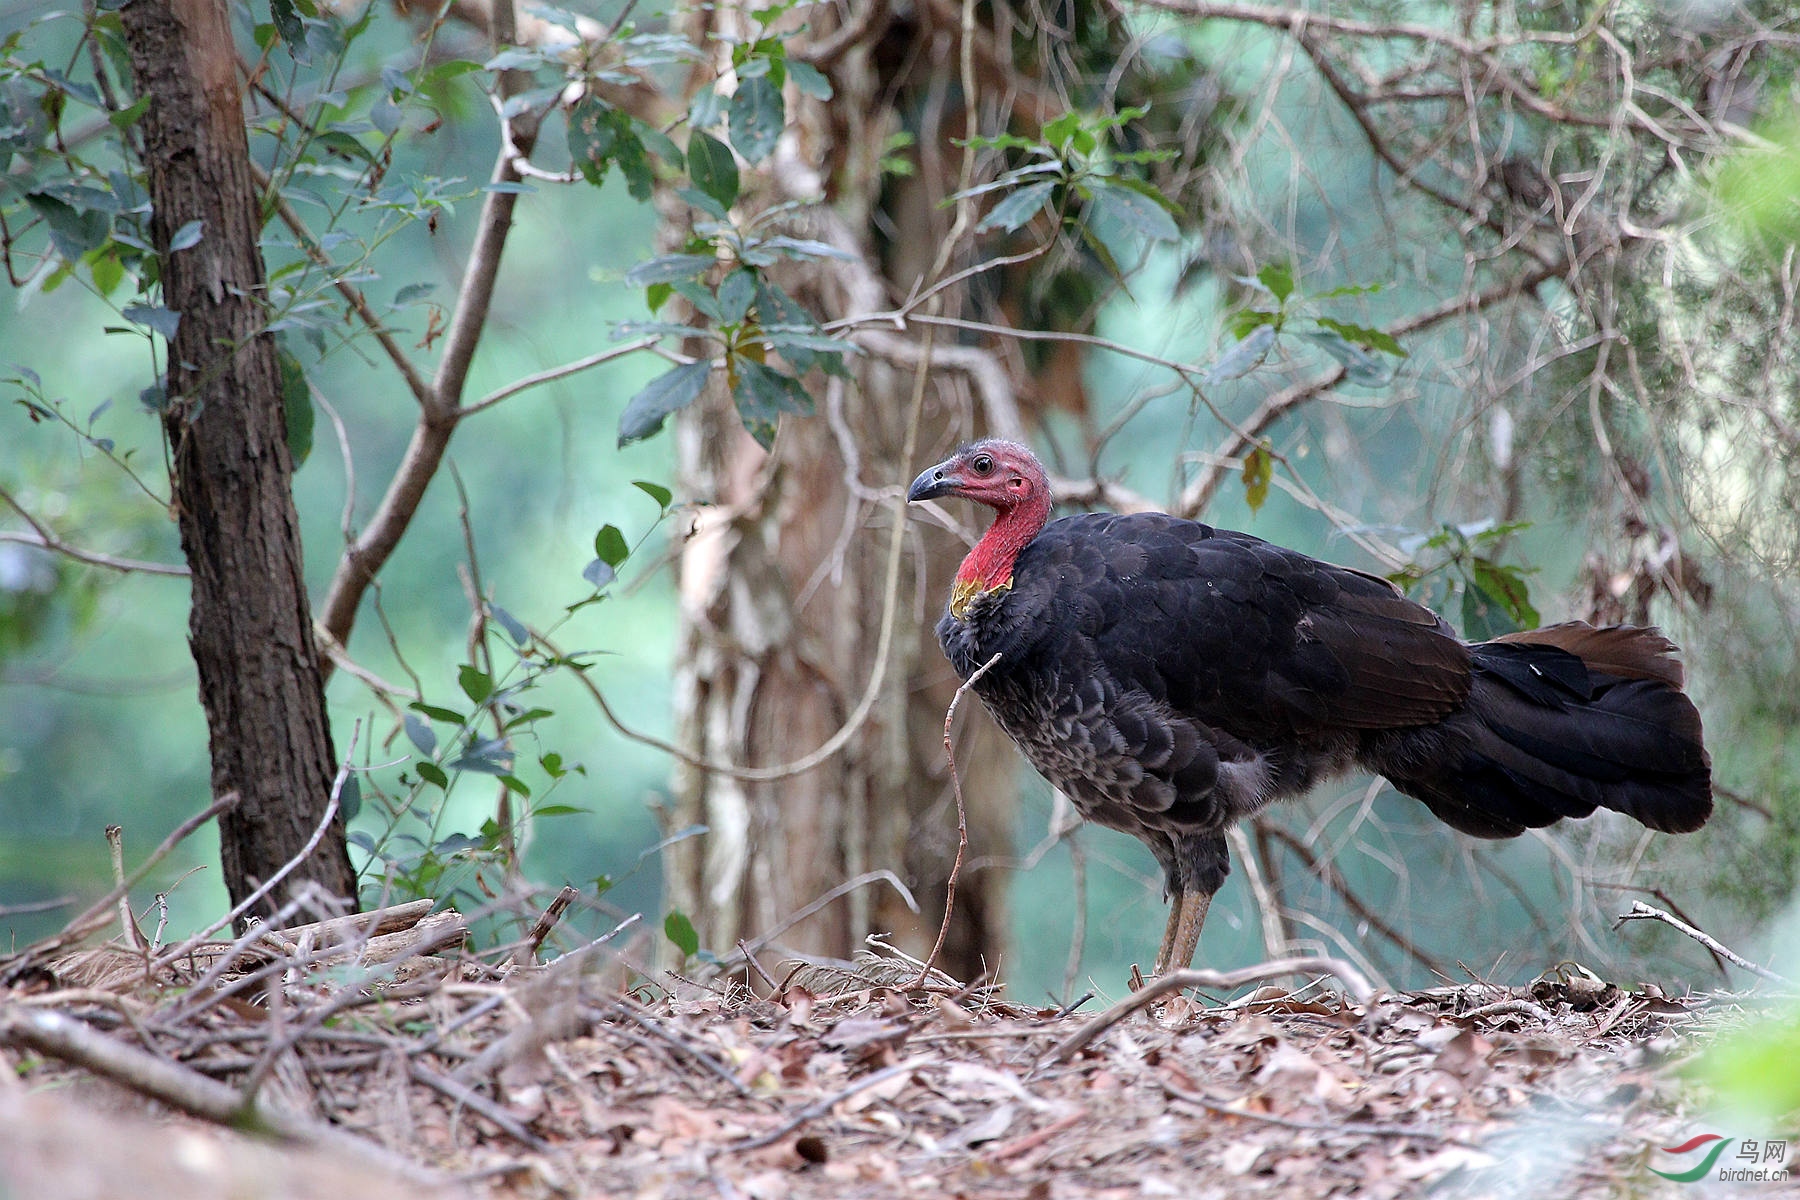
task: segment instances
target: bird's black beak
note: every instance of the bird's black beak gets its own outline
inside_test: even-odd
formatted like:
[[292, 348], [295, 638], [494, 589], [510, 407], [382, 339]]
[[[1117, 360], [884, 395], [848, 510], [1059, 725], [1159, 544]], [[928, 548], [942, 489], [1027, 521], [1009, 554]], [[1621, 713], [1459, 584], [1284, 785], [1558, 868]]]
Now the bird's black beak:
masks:
[[907, 493], [907, 502], [919, 502], [952, 493], [963, 481], [955, 469], [955, 460], [951, 459], [925, 470], [912, 482]]

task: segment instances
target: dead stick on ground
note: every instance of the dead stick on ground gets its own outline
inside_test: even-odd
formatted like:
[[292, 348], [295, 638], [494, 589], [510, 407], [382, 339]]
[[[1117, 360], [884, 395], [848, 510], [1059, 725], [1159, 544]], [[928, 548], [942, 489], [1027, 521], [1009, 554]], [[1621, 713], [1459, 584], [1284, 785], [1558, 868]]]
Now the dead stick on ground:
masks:
[[128, 878], [73, 919], [57, 934], [24, 950], [17, 955], [0, 961], [0, 984], [7, 983], [16, 971], [41, 957], [47, 957], [103, 927], [110, 918], [107, 914], [116, 902], [147, 875], [177, 846], [201, 826], [224, 812], [237, 807], [241, 795], [233, 789], [218, 797], [206, 809], [182, 822]]
[[1615, 928], [1627, 921], [1649, 919], [1666, 923], [1699, 943], [1715, 954], [1742, 968], [1771, 981], [1784, 984], [1791, 982], [1783, 976], [1748, 960], [1723, 945], [1706, 933], [1669, 913], [1635, 900], [1630, 911], [1619, 915], [1615, 924]]
[[966, 811], [959, 773], [955, 762], [952, 735], [952, 725], [956, 711], [965, 693], [1001, 660], [1002, 655], [997, 652], [975, 670], [957, 690], [948, 706], [944, 723], [943, 743], [952, 781], [958, 821], [958, 846], [947, 883], [945, 911], [936, 942], [912, 988], [923, 986], [946, 940], [953, 912], [956, 888], [968, 845]]
[[[126, 878], [123, 862], [123, 828], [116, 823], [105, 826], [104, 834], [108, 843], [115, 889], [124, 887]], [[119, 915], [124, 937], [129, 944], [141, 954], [147, 954], [147, 943], [135, 920], [128, 894], [121, 892], [119, 900]]]
[[740, 1152], [754, 1150], [773, 1144], [812, 1120], [827, 1113], [838, 1104], [862, 1091], [881, 1084], [897, 1076], [907, 1075], [922, 1067], [935, 1064], [935, 1060], [916, 1058], [872, 1073], [857, 1080], [851, 1085], [800, 1110], [782, 1124], [762, 1135], [723, 1147], [726, 1152]]
[[1096, 1016], [1075, 1033], [1057, 1045], [1043, 1061], [1044, 1065], [1066, 1061], [1121, 1020], [1165, 995], [1189, 988], [1230, 989], [1249, 983], [1291, 974], [1329, 974], [1339, 979], [1358, 1004], [1369, 1005], [1375, 997], [1375, 990], [1363, 973], [1347, 962], [1330, 957], [1297, 957], [1277, 960], [1228, 972], [1194, 969], [1171, 972], [1159, 977]]
[[529, 964], [533, 962], [538, 951], [554, 927], [579, 893], [573, 886], [565, 885], [540, 916], [522, 944], [512, 956], [512, 962], [516, 965]]
[[1301, 1120], [1262, 1113], [1214, 1101], [1203, 1095], [1177, 1086], [1165, 1078], [1158, 1077], [1158, 1083], [1170, 1097], [1217, 1114], [1290, 1129], [1338, 1134], [1422, 1139], [1463, 1145], [1468, 1144], [1445, 1133], [1430, 1129], [1356, 1122], [1331, 1123]]
[[442, 1186], [441, 1177], [354, 1135], [260, 1104], [248, 1103], [239, 1091], [188, 1068], [98, 1032], [81, 1021], [55, 1011], [28, 1011], [19, 1006], [0, 1007], [0, 1044], [24, 1047], [72, 1064], [188, 1114], [233, 1128], [258, 1130], [280, 1138], [307, 1143], [349, 1156], [428, 1186]]

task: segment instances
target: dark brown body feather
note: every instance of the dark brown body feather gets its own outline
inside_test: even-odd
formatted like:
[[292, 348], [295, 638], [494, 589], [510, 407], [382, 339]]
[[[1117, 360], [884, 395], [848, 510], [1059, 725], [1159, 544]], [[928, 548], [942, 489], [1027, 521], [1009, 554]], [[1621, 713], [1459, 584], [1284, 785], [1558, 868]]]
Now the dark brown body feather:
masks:
[[1082, 514], [1051, 522], [1017, 555], [1010, 587], [977, 597], [961, 620], [946, 614], [937, 634], [957, 673], [965, 678], [997, 652], [1003, 657], [973, 690], [1029, 759], [1089, 819], [1140, 837], [1158, 857], [1174, 892], [1217, 890], [1228, 870], [1223, 830], [1232, 822], [1355, 765], [1380, 774], [1458, 830], [1484, 837], [1507, 837], [1603, 806], [1670, 833], [1697, 829], [1711, 812], [1710, 774], [1698, 714], [1683, 693], [1673, 646], [1655, 630], [1570, 624], [1471, 645], [1385, 581], [1236, 533], [1160, 514]]

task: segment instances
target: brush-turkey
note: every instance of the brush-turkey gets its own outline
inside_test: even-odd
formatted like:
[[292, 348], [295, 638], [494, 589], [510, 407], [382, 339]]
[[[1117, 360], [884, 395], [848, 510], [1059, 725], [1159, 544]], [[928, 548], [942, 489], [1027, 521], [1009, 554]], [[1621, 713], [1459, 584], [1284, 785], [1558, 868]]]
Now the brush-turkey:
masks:
[[972, 688], [1028, 759], [1086, 818], [1144, 840], [1164, 870], [1173, 910], [1154, 965], [1158, 974], [1190, 965], [1210, 901], [1230, 871], [1225, 830], [1234, 822], [1355, 766], [1379, 774], [1455, 829], [1484, 838], [1504, 838], [1606, 807], [1665, 833], [1698, 830], [1712, 810], [1710, 771], [1699, 714], [1684, 693], [1676, 647], [1655, 629], [1571, 622], [1469, 645], [1435, 614], [1379, 577], [1320, 561], [1251, 536], [1160, 513], [1072, 515], [1050, 522], [1051, 494], [1045, 470], [1027, 447], [983, 439], [916, 477], [907, 499], [959, 496], [996, 509], [997, 518], [961, 564], [937, 635], [956, 673], [966, 680], [996, 654], [1000, 657]]

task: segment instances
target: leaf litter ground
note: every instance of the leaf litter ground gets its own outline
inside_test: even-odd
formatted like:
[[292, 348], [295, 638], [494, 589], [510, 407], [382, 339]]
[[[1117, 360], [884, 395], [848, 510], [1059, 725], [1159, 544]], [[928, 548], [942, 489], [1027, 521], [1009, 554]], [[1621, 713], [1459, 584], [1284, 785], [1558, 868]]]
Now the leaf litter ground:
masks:
[[115, 946], [0, 961], [0, 1200], [136, 1197], [644, 1197], [997, 1197], [1642, 1196], [1681, 1191], [1650, 1172], [1701, 1120], [1673, 1067], [1742, 1010], [1739, 996], [1666, 997], [1652, 985], [1624, 991], [1568, 964], [1523, 990], [1473, 982], [1354, 1003], [1316, 981], [1236, 997], [1169, 998], [1089, 1038], [1086, 1016], [1014, 1004], [994, 989], [964, 986], [880, 944], [854, 964], [794, 964], [771, 994], [630, 968], [630, 954], [597, 945], [541, 966], [461, 953], [462, 921], [424, 903], [190, 948], [176, 960]]

